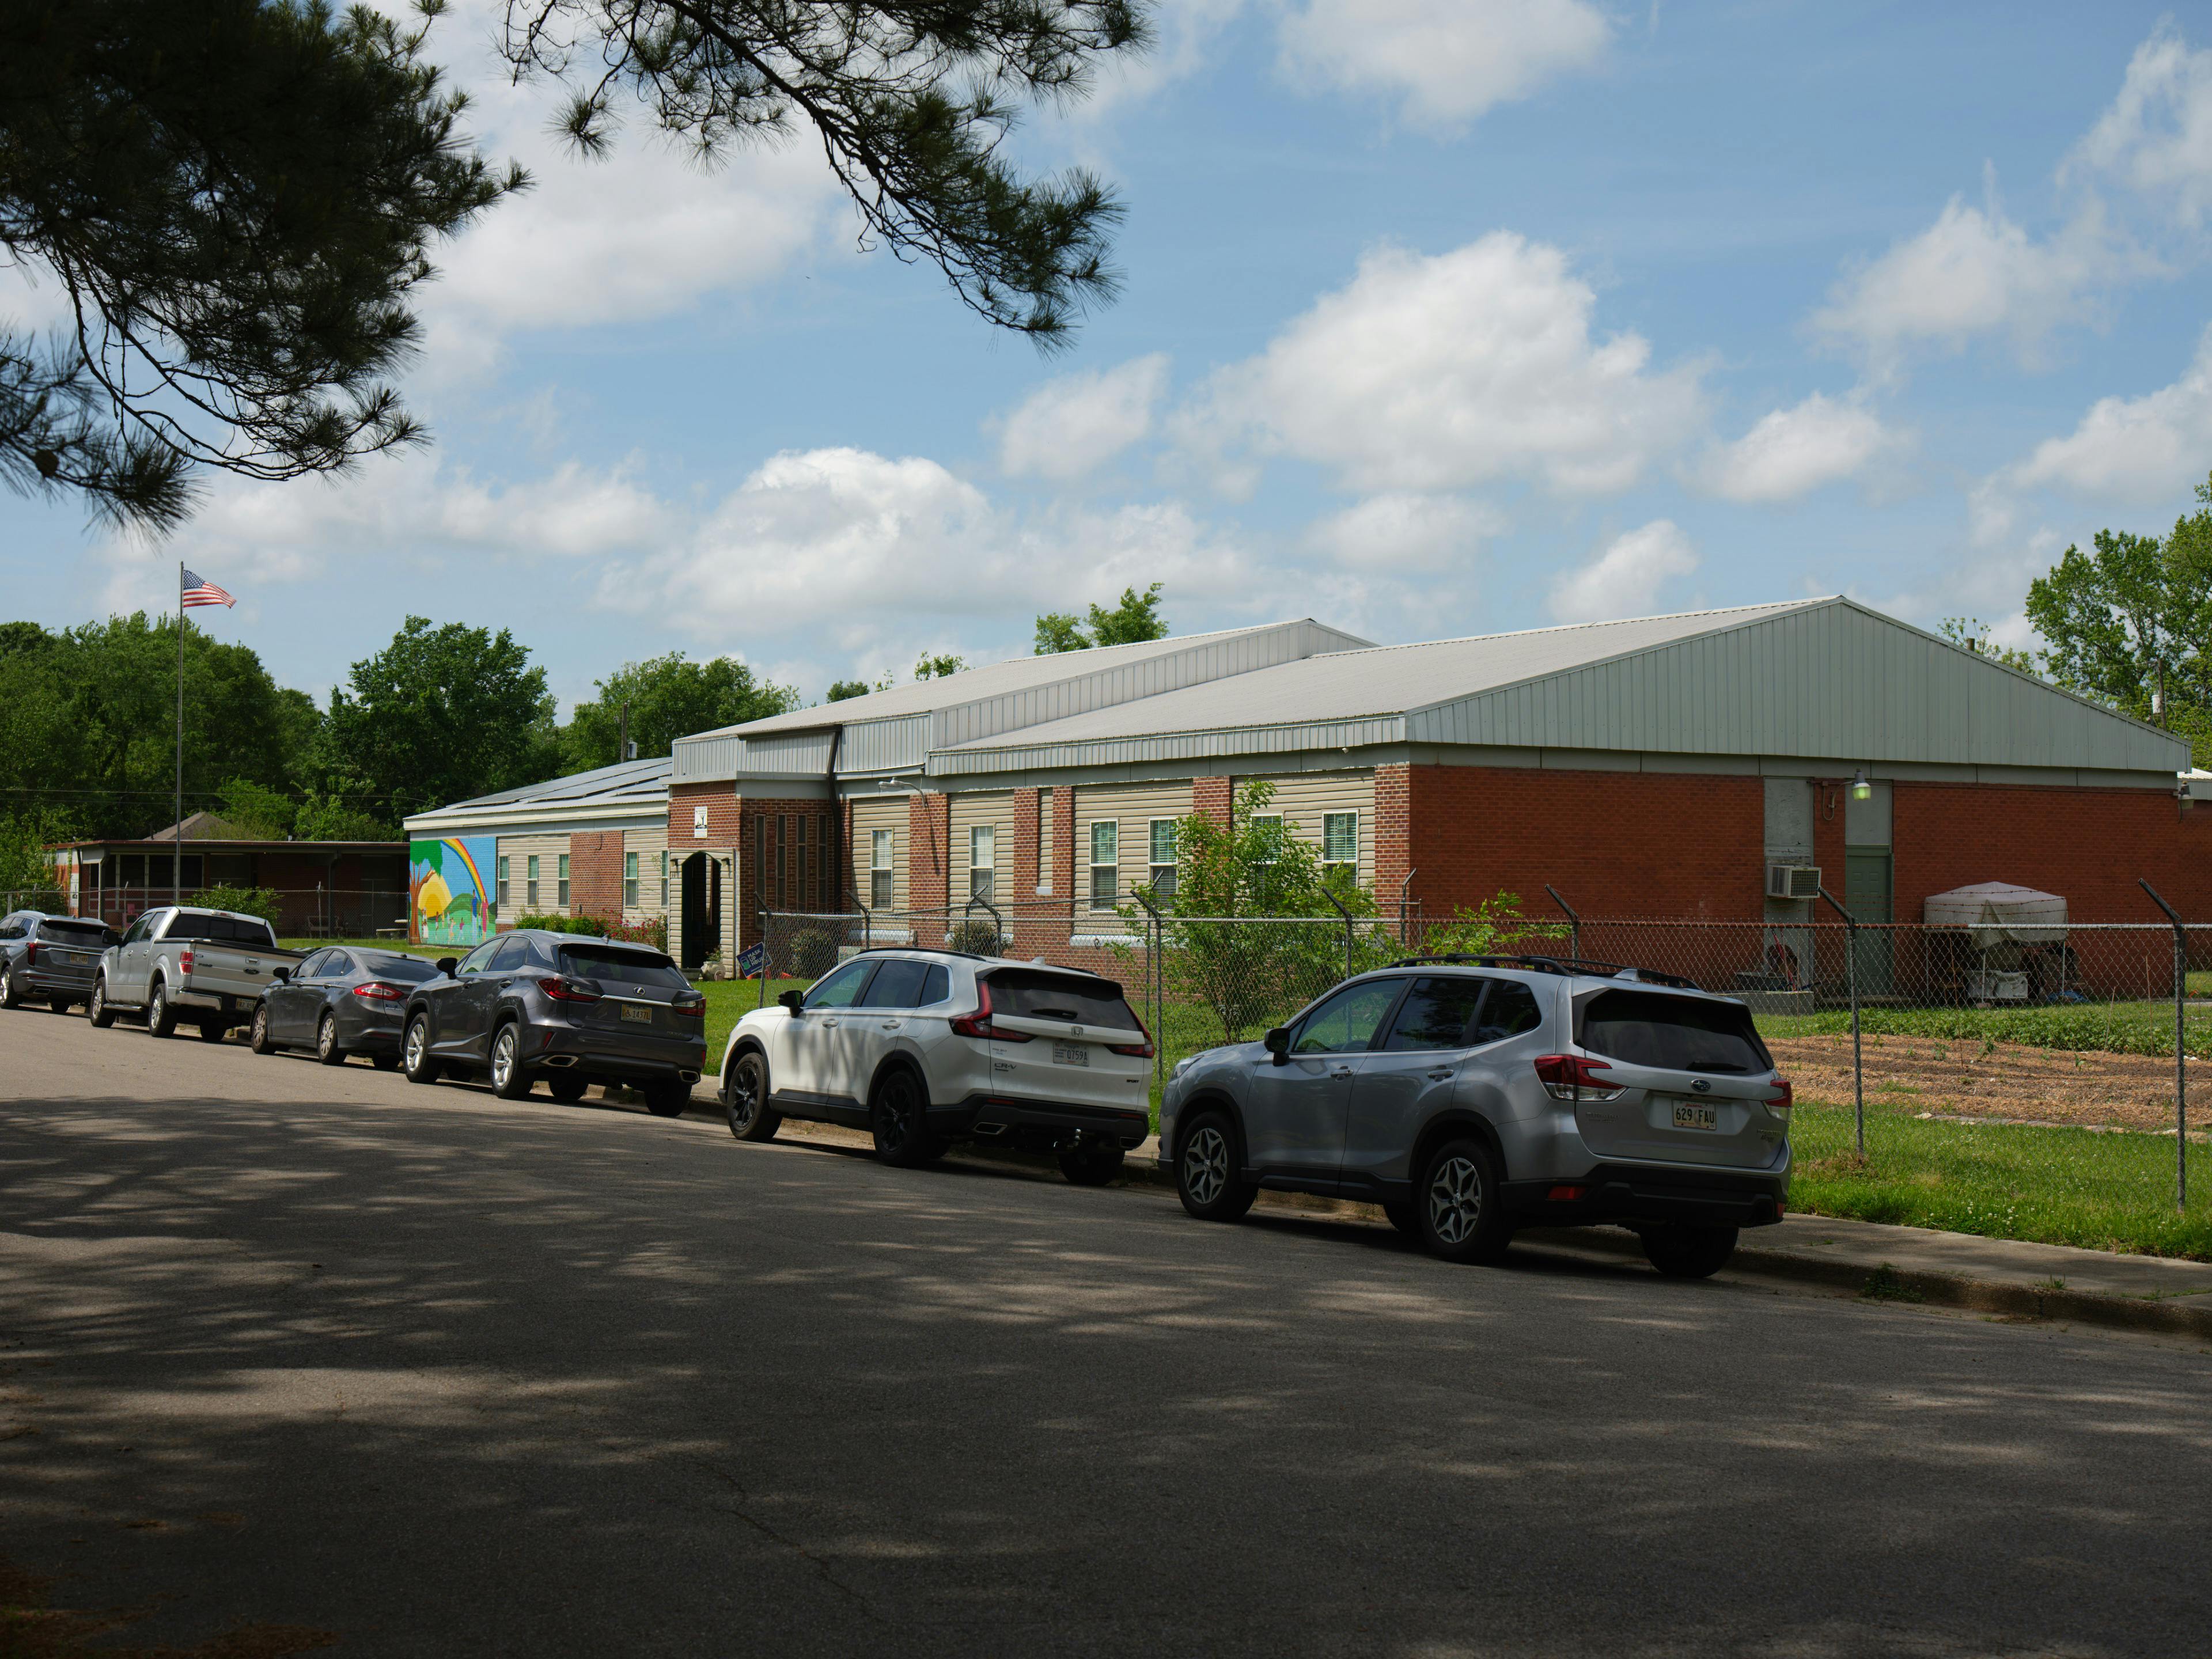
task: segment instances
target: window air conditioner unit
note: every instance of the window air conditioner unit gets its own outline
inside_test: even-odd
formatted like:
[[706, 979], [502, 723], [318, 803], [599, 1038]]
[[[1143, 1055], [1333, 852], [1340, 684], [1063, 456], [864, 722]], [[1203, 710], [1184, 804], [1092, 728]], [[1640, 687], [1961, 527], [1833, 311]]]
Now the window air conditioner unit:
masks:
[[1818, 896], [1822, 872], [1819, 866], [1771, 864], [1767, 867], [1766, 897], [1777, 900], [1812, 900]]

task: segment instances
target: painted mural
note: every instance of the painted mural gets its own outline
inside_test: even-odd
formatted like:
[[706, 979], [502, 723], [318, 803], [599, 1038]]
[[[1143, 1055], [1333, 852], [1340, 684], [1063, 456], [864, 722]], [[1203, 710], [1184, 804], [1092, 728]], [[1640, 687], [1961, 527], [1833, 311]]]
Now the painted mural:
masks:
[[496, 837], [486, 836], [413, 841], [410, 848], [410, 936], [417, 943], [472, 947], [495, 932], [495, 903], [487, 875], [495, 868]]

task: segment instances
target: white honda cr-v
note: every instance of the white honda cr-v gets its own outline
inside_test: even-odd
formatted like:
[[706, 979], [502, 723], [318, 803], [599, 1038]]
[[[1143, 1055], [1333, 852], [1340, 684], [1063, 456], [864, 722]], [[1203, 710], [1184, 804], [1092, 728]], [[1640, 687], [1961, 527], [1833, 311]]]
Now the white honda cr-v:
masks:
[[1115, 981], [1079, 970], [943, 950], [868, 950], [842, 963], [805, 992], [787, 992], [775, 1006], [745, 1014], [729, 1037], [720, 1090], [732, 1131], [740, 1140], [767, 1140], [786, 1117], [826, 1121], [872, 1131], [878, 1156], [893, 1165], [915, 1166], [939, 1158], [954, 1140], [972, 1139], [1057, 1155], [1066, 1178], [1081, 1185], [1106, 1182], [1149, 1132], [1150, 1036]]

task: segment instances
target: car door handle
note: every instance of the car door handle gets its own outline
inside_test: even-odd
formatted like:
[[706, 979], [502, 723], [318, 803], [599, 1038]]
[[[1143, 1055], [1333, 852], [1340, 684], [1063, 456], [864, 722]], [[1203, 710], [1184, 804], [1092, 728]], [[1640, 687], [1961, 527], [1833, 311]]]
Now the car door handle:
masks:
[[1431, 1070], [1425, 1074], [1428, 1079], [1438, 1081], [1448, 1080], [1455, 1074], [1450, 1070], [1444, 1068]]
[[1351, 1078], [1353, 1074], [1352, 1068], [1346, 1066], [1332, 1070], [1328, 1074], [1330, 1078], [1338, 1079]]
[[838, 1025], [839, 1021], [834, 1018], [824, 1018], [820, 1023], [824, 1028], [833, 1028]]
[[882, 1029], [889, 1030], [894, 1030], [901, 1028], [902, 1021], [893, 1019], [882, 1021]]

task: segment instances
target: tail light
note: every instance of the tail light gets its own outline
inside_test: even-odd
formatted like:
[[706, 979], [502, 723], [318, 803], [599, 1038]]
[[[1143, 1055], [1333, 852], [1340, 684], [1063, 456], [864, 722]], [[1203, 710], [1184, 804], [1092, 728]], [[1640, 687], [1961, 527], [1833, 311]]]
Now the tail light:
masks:
[[180, 951], [179, 960], [180, 971], [188, 975], [193, 971], [195, 955], [193, 951], [188, 946]]
[[1555, 1054], [1537, 1057], [1533, 1067], [1552, 1097], [1560, 1100], [1609, 1100], [1619, 1097], [1625, 1090], [1609, 1078], [1610, 1064], [1585, 1055]]
[[544, 978], [537, 981], [540, 990], [554, 1001], [582, 1004], [592, 1003], [600, 1000], [601, 994], [596, 986], [589, 981], [565, 976]]
[[1154, 1055], [1154, 1048], [1147, 1030], [1139, 1018], [1137, 1023], [1139, 1030], [1144, 1034], [1146, 1040], [1140, 1044], [1108, 1044], [1109, 1050], [1115, 1054], [1148, 1059]]
[[34, 967], [40, 945], [36, 940], [26, 945], [22, 957], [22, 963], [25, 967]]
[[988, 980], [978, 980], [979, 1006], [973, 1014], [955, 1018], [949, 1022], [950, 1029], [955, 1035], [1009, 1042], [1025, 1042], [1033, 1040], [1031, 1034], [996, 1028], [992, 1022], [993, 1006]]
[[704, 1018], [706, 1006], [703, 999], [696, 1001], [680, 1001], [672, 1004], [672, 1012], [680, 1016]]
[[1777, 1076], [1771, 1085], [1776, 1092], [1768, 1097], [1765, 1103], [1769, 1111], [1777, 1116], [1788, 1115], [1794, 1106], [1794, 1085], [1787, 1077]]
[[405, 999], [407, 992], [404, 988], [384, 981], [369, 981], [353, 988], [352, 994], [363, 999], [382, 1001], [400, 1001]]

